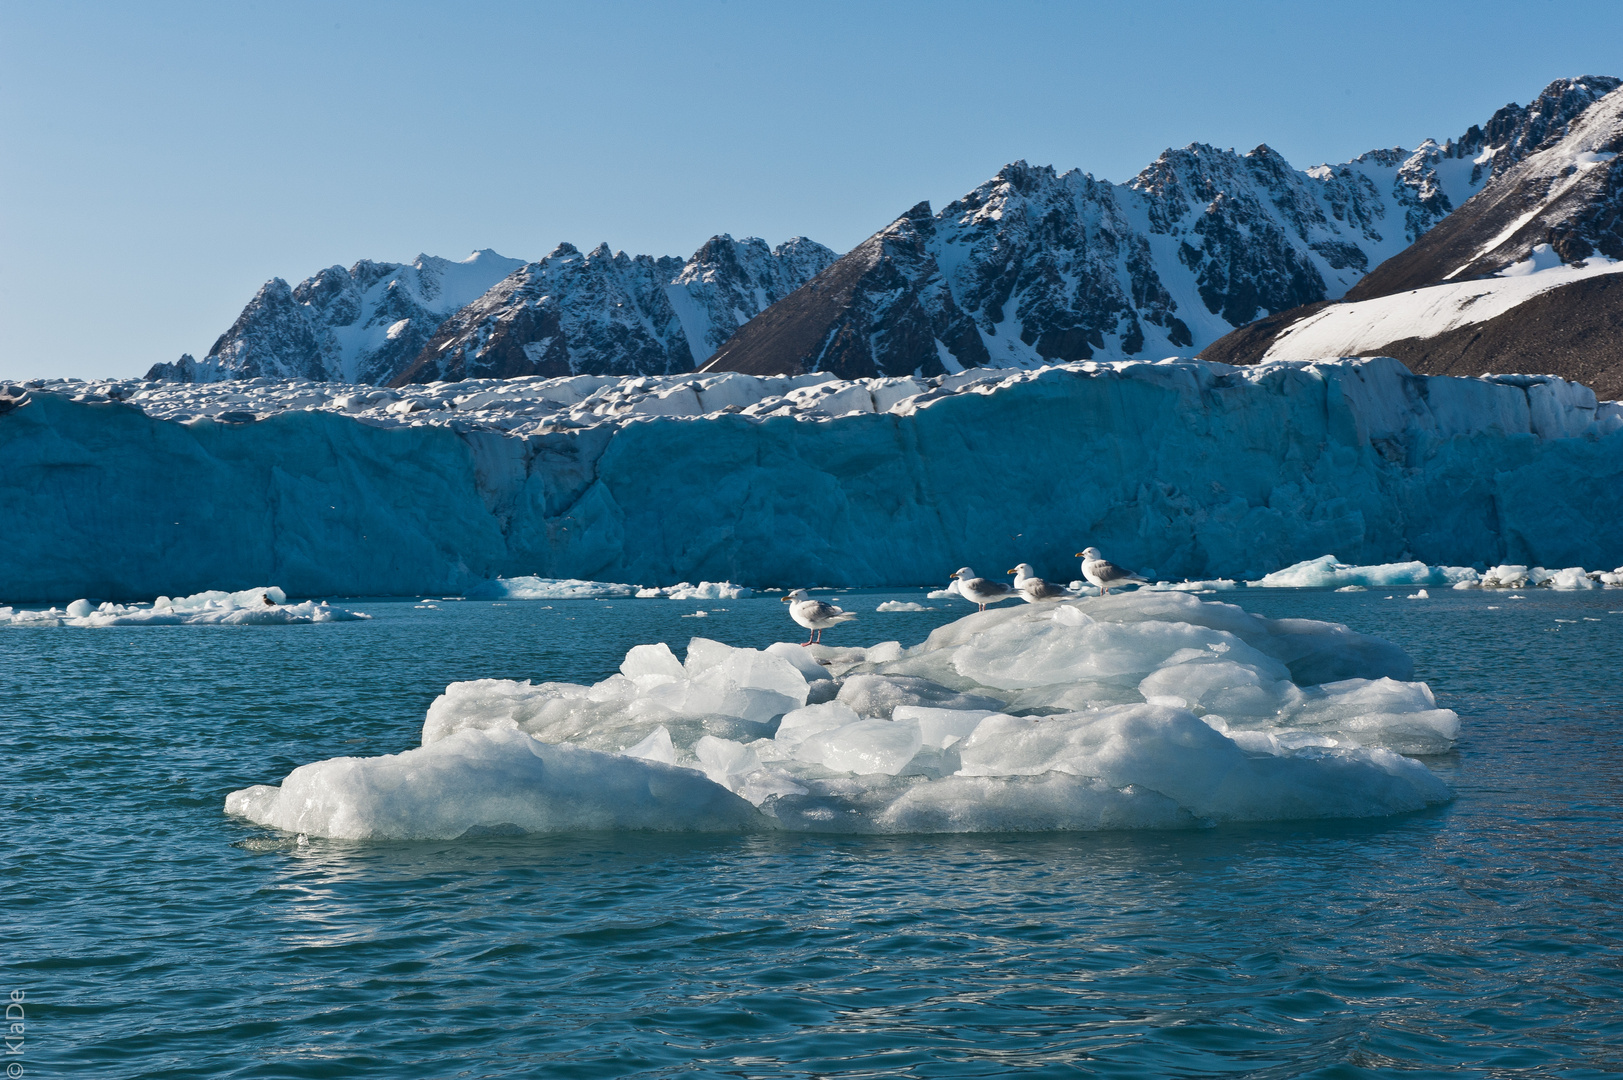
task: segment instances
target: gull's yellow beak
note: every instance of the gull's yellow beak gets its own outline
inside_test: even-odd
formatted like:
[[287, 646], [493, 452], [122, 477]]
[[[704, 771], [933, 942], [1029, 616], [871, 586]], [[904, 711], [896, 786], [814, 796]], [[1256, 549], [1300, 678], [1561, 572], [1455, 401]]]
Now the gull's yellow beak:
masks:
[[1013, 575], [1017, 573], [1018, 568], [1011, 569], [1007, 571], [1006, 570], [1006, 574]]
[[1080, 558], [1084, 556], [1084, 552], [1078, 552], [1073, 555], [1073, 557]]
[[789, 602], [789, 596], [785, 596], [780, 598], [780, 602], [785, 603]]

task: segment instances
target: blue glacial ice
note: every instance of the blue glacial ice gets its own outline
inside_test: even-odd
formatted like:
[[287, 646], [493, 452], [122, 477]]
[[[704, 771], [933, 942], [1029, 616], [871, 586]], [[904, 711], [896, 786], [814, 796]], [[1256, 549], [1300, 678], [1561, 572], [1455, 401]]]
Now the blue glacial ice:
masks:
[[490, 679], [452, 684], [428, 709], [419, 747], [391, 756], [323, 760], [296, 768], [279, 783], [232, 792], [225, 811], [288, 832], [352, 839], [431, 838], [604, 829], [701, 831], [946, 832], [1184, 828], [1228, 822], [1391, 815], [1448, 801], [1452, 794], [1417, 757], [1447, 752], [1459, 735], [1460, 718], [1437, 704], [1402, 649], [1335, 624], [1296, 619], [1273, 620], [1180, 593], [1143, 592], [1122, 596], [990, 609], [947, 624], [913, 649], [891, 641], [861, 649], [779, 644], [758, 651], [694, 637], [681, 659], [664, 643], [635, 646], [617, 674], [593, 686]]
[[757, 378], [735, 374], [622, 379], [593, 376], [427, 385], [398, 391], [264, 380], [217, 384], [65, 383], [0, 388], [0, 515], [0, 600], [131, 599], [277, 581], [294, 596], [459, 592], [500, 577], [607, 582], [735, 582], [747, 587], [940, 583], [953, 567], [1031, 564], [1051, 582], [1076, 577], [1075, 550], [1092, 543], [1118, 563], [1165, 579], [1252, 580], [1330, 551], [1350, 565], [1618, 567], [1623, 550], [1623, 405], [1598, 402], [1587, 388], [1548, 376], [1423, 377], [1389, 359], [1275, 363], [1242, 369], [1196, 361], [1066, 364], [1032, 371], [976, 370], [930, 379]]

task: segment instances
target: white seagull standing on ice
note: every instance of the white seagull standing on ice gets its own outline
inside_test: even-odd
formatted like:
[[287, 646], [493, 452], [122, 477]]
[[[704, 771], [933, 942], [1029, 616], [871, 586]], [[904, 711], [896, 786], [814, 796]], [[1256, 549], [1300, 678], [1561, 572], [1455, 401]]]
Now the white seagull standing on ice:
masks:
[[988, 604], [1011, 598], [1014, 594], [1012, 587], [1007, 584], [977, 577], [972, 569], [966, 566], [953, 573], [952, 578], [957, 580], [960, 593], [964, 598], [979, 605], [979, 610], [984, 611]]
[[1052, 584], [1035, 575], [1031, 565], [1023, 562], [1007, 573], [1015, 575], [1014, 588], [1027, 603], [1051, 601], [1075, 597], [1069, 590]]
[[811, 645], [814, 639], [819, 643], [822, 630], [838, 623], [857, 619], [857, 614], [844, 611], [839, 607], [811, 598], [804, 589], [797, 589], [782, 598], [782, 602], [790, 604], [790, 617], [799, 625], [808, 629], [808, 640], [802, 645]]
[[1090, 546], [1075, 555], [1082, 560], [1081, 568], [1084, 577], [1091, 583], [1100, 588], [1102, 595], [1108, 595], [1108, 588], [1113, 585], [1119, 586], [1131, 583], [1148, 584], [1145, 578], [1124, 569], [1104, 559], [1099, 549]]

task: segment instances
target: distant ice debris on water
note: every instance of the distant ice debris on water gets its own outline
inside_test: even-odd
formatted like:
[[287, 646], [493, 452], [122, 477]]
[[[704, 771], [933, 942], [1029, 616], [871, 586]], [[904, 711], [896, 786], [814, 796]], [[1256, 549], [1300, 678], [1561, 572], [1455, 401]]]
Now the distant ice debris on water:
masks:
[[703, 581], [696, 585], [684, 581], [676, 585], [662, 588], [642, 589], [637, 592], [637, 597], [661, 597], [677, 600], [714, 600], [719, 599], [730, 600], [747, 598], [753, 595], [752, 589], [729, 582], [713, 582]]
[[1233, 590], [1245, 584], [1232, 579], [1218, 579], [1181, 581], [1175, 582], [1156, 582], [1140, 587], [1143, 591], [1204, 592]]
[[331, 607], [326, 601], [307, 601], [290, 605], [282, 588], [271, 586], [233, 592], [208, 591], [181, 598], [159, 597], [151, 604], [122, 605], [109, 602], [93, 605], [88, 599], [75, 600], [62, 609], [20, 610], [0, 605], [0, 626], [25, 627], [47, 627], [68, 626], [87, 628], [152, 625], [293, 625], [370, 619], [369, 614]]
[[753, 590], [728, 582], [701, 582], [697, 586], [685, 581], [673, 586], [652, 588], [625, 584], [568, 579], [554, 579], [531, 576], [519, 576], [482, 582], [466, 591], [468, 599], [506, 599], [529, 600], [614, 598], [724, 599], [740, 599], [753, 595]]
[[1418, 561], [1362, 566], [1341, 563], [1331, 554], [1298, 563], [1251, 583], [1255, 587], [1335, 588], [1339, 591], [1354, 591], [1354, 587], [1443, 586], [1456, 589], [1545, 587], [1561, 590], [1574, 590], [1623, 585], [1623, 566], [1614, 571], [1588, 571], [1581, 567], [1553, 570], [1522, 565], [1502, 565], [1480, 572], [1472, 567], [1432, 566]]
[[468, 599], [546, 600], [562, 599], [627, 598], [637, 595], [638, 587], [621, 584], [570, 579], [554, 579], [531, 576], [520, 576], [512, 578], [499, 578], [480, 583], [468, 589], [465, 594]]
[[1477, 571], [1468, 567], [1429, 566], [1419, 561], [1360, 566], [1341, 563], [1331, 554], [1305, 561], [1267, 575], [1252, 584], [1265, 588], [1292, 587], [1323, 588], [1357, 585], [1367, 587], [1389, 587], [1397, 585], [1453, 585], [1458, 582], [1477, 579]]
[[943, 625], [913, 649], [892, 641], [859, 649], [776, 643], [758, 651], [694, 637], [680, 660], [665, 643], [634, 646], [617, 674], [594, 685], [490, 679], [450, 684], [428, 710], [419, 747], [394, 756], [335, 758], [298, 767], [277, 786], [257, 785], [228, 795], [227, 813], [292, 833], [351, 839], [432, 838], [586, 830], [763, 831], [902, 833], [1184, 828], [1229, 822], [1391, 815], [1450, 800], [1444, 781], [1411, 756], [1444, 753], [1459, 735], [1459, 718], [1437, 704], [1402, 649], [1335, 624], [1295, 619], [1271, 620], [1178, 592], [1140, 592], [1104, 598], [992, 609]]
[[876, 606], [876, 612], [913, 612], [934, 611], [934, 608], [914, 602], [890, 601], [885, 601]]

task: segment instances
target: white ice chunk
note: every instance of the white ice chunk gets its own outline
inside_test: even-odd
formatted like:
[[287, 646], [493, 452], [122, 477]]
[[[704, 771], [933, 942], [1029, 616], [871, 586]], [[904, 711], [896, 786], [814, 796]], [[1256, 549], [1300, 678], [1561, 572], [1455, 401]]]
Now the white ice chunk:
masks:
[[945, 748], [969, 736], [984, 718], [1002, 714], [989, 710], [966, 710], [935, 708], [921, 706], [899, 705], [893, 711], [893, 720], [899, 723], [910, 722], [919, 726], [923, 746]]
[[695, 771], [619, 755], [542, 742], [511, 729], [461, 731], [430, 745], [395, 755], [367, 758], [342, 757], [298, 767], [277, 787], [259, 785], [234, 792], [226, 799], [226, 812], [286, 832], [347, 839], [448, 839], [479, 832], [545, 833], [614, 830], [746, 832], [767, 825], [752, 805]]
[[637, 594], [637, 589], [629, 585], [573, 579], [556, 579], [531, 576], [500, 578], [480, 583], [468, 589], [465, 594], [468, 599], [498, 599], [521, 600], [616, 598], [632, 597]]
[[827, 668], [818, 662], [805, 647], [785, 642], [776, 642], [766, 646], [764, 652], [784, 659], [797, 669], [809, 681], [829, 680], [831, 676]]
[[801, 761], [822, 765], [829, 769], [861, 775], [897, 775], [918, 752], [922, 744], [921, 728], [917, 722], [866, 718], [829, 731], [820, 732], [805, 739], [794, 752]]
[[773, 740], [786, 750], [791, 752], [808, 738], [819, 733], [856, 723], [860, 718], [849, 706], [837, 701], [803, 707], [788, 713], [781, 720]]
[[627, 748], [621, 752], [626, 756], [673, 765], [677, 764], [677, 755], [668, 729], [661, 724], [645, 738], [633, 746]]
[[1034, 718], [989, 718], [960, 748], [963, 775], [1002, 776], [1060, 772], [1099, 779], [1115, 788], [1142, 786], [1166, 795], [1197, 818], [1210, 821], [1265, 820], [1328, 816], [1357, 817], [1391, 814], [1449, 798], [1443, 782], [1419, 763], [1384, 750], [1319, 751], [1309, 756], [1255, 756], [1184, 710], [1146, 704], [1106, 708], [1094, 713]]
[[653, 675], [679, 679], [684, 678], [686, 673], [683, 665], [665, 643], [634, 645], [619, 668], [623, 674], [631, 678]]

